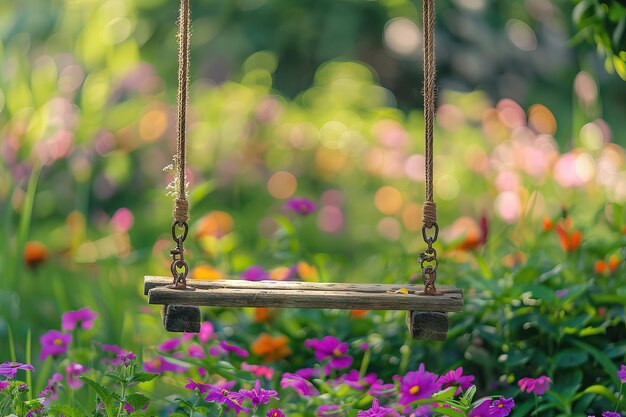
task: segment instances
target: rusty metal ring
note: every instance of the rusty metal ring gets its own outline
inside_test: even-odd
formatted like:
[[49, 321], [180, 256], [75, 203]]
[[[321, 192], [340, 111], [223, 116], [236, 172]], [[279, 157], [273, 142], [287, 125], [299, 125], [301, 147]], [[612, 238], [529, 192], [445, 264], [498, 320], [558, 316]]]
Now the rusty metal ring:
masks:
[[[187, 222], [183, 222], [176, 220], [172, 222], [172, 227], [171, 231], [173, 240], [180, 244], [181, 242], [185, 240], [188, 234], [189, 228], [189, 226]], [[177, 230], [177, 228], [182, 228], [184, 232], [180, 236], [176, 234]], [[180, 243], [179, 241], [180, 238]]]
[[[423, 273], [428, 269], [432, 269], [433, 270], [429, 272], [432, 273], [436, 273], [436, 272], [438, 268], [439, 264], [438, 260], [436, 258], [432, 259], [425, 259], [423, 258], [420, 263]], [[434, 262], [434, 264], [432, 265], [425, 265], [426, 262]]]
[[[423, 240], [427, 243], [433, 244], [436, 240], [437, 241], [439, 231], [439, 227], [437, 223], [433, 222], [431, 226], [429, 227], [425, 225], [422, 228], [422, 232]], [[428, 235], [427, 237], [427, 229], [431, 229], [434, 228], [434, 235], [429, 237]]]
[[[185, 261], [180, 260], [172, 262], [171, 267], [171, 272], [176, 281], [177, 280], [184, 279], [188, 274], [189, 270], [189, 266], [188, 265]], [[178, 269], [182, 269], [182, 272], [179, 272]]]

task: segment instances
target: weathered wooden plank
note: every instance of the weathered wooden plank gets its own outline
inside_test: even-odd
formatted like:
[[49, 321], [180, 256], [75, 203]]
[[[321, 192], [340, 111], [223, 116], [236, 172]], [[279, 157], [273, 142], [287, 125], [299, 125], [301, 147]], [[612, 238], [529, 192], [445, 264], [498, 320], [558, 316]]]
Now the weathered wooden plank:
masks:
[[[419, 292], [423, 290], [423, 285], [387, 284], [330, 283], [286, 281], [271, 281], [221, 280], [204, 281], [198, 280], [189, 280], [188, 284], [196, 288], [209, 290], [220, 289], [261, 289], [292, 290], [327, 291], [374, 293], [385, 293], [388, 291], [396, 291], [401, 288], [405, 288], [411, 293]], [[166, 286], [172, 284], [172, 278], [153, 276], [145, 276], [144, 281], [144, 294], [147, 295], [149, 290], [154, 288]], [[461, 290], [452, 286], [442, 285], [438, 285], [437, 290], [444, 293], [451, 293], [462, 294]]]
[[164, 307], [163, 322], [165, 329], [170, 332], [178, 332], [197, 333], [200, 331], [201, 321], [201, 314], [198, 306], [182, 305], [165, 305]]
[[461, 293], [450, 293], [439, 296], [429, 296], [410, 294], [379, 292], [334, 291], [292, 289], [273, 289], [228, 288], [200, 289], [193, 291], [179, 291], [163, 287], [157, 287], [148, 291], [149, 304], [172, 304], [235, 307], [311, 308], [340, 309], [395, 310], [426, 311], [457, 312], [463, 310], [463, 298]]
[[406, 320], [408, 328], [412, 338], [418, 340], [446, 340], [449, 326], [449, 321], [447, 313], [431, 311], [408, 311]]

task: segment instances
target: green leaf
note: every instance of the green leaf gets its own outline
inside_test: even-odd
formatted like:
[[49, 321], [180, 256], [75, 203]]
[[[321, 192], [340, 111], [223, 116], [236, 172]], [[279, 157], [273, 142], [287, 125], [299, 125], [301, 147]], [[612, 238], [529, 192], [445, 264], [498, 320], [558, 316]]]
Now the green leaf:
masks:
[[555, 366], [558, 368], [570, 368], [578, 366], [586, 362], [589, 356], [586, 352], [571, 348], [563, 350], [556, 354], [555, 359]]
[[106, 413], [108, 417], [113, 417], [117, 414], [114, 409], [115, 407], [115, 400], [112, 391], [93, 380], [87, 377], [81, 375], [79, 378], [95, 391], [102, 400], [104, 404]]
[[588, 336], [593, 335], [603, 334], [607, 332], [605, 327], [595, 327], [589, 326], [579, 331], [579, 336], [584, 337]]
[[571, 343], [576, 346], [590, 354], [602, 367], [606, 373], [612, 380], [616, 386], [620, 386], [620, 382], [617, 376], [617, 372], [618, 370], [614, 363], [603, 353], [594, 347], [586, 343], [576, 340], [571, 340]]
[[433, 394], [432, 397], [435, 400], [441, 400], [439, 401], [447, 400], [453, 398], [457, 388], [455, 387], [447, 387], [449, 388], [440, 391]]
[[126, 399], [126, 403], [136, 410], [139, 410], [148, 405], [148, 404], [150, 400], [144, 395], [140, 393], [135, 393], [127, 395]]
[[435, 411], [449, 417], [465, 417], [464, 413], [460, 411], [453, 408], [447, 407], [438, 407], [433, 410]]
[[475, 385], [473, 385], [467, 389], [463, 395], [463, 400], [465, 400], [469, 406], [470, 403], [471, 404], [476, 393], [476, 389], [477, 390]]
[[49, 414], [52, 416], [58, 416], [63, 415], [66, 417], [87, 417], [87, 414], [77, 408], [73, 407], [69, 405], [62, 404], [58, 404], [50, 407]]
[[122, 380], [117, 373], [111, 371], [107, 371], [104, 375], [112, 379], [117, 382], [122, 382]]
[[625, 62], [619, 57], [614, 55], [613, 60], [613, 64], [616, 71], [621, 78], [626, 81], [626, 62]]
[[156, 373], [138, 372], [131, 378], [129, 382], [140, 382], [138, 383], [151, 381], [154, 379], [160, 376], [161, 375]]
[[618, 400], [614, 393], [606, 387], [602, 385], [593, 385], [588, 387], [583, 391], [576, 395], [575, 399], [579, 398], [586, 394], [595, 394], [600, 395], [607, 399], [613, 403], [617, 403]]

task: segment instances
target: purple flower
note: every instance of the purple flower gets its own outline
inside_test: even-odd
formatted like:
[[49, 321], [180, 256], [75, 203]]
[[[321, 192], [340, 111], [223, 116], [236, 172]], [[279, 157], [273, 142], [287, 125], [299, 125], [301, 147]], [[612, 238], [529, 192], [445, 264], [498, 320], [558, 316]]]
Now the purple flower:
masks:
[[68, 346], [72, 338], [71, 334], [65, 334], [55, 330], [51, 330], [40, 337], [41, 351], [39, 358], [42, 361], [46, 359], [49, 355], [55, 356], [63, 354], [67, 352]]
[[15, 362], [5, 362], [0, 365], [0, 375], [10, 379], [14, 378], [18, 370], [23, 370], [34, 371], [34, 367], [32, 365]]
[[341, 375], [333, 381], [330, 382], [335, 385], [339, 385], [344, 384], [354, 389], [363, 390], [376, 383], [382, 383], [382, 380], [378, 379], [375, 373], [371, 373], [362, 378], [361, 378], [358, 370], [351, 370], [349, 373]]
[[260, 380], [257, 379], [255, 383], [254, 389], [250, 390], [241, 389], [239, 392], [242, 396], [251, 400], [253, 406], [257, 406], [261, 404], [267, 404], [270, 400], [272, 398], [279, 400], [277, 396], [277, 392], [273, 390], [266, 390], [261, 388], [260, 384]]
[[303, 368], [296, 371], [295, 374], [303, 378], [307, 379], [315, 377], [318, 377], [320, 374], [320, 370], [315, 368]]
[[550, 378], [544, 375], [536, 379], [530, 378], [523, 378], [518, 381], [518, 385], [522, 391], [529, 393], [533, 393], [542, 396], [550, 387], [550, 382], [552, 382]]
[[228, 409], [234, 409], [236, 414], [239, 414], [240, 411], [249, 412], [246, 408], [241, 407], [241, 403], [243, 399], [240, 394], [231, 392], [227, 389], [221, 388], [217, 386], [211, 386], [208, 395], [205, 397], [205, 401], [210, 402], [214, 402], [218, 404], [225, 404]]
[[130, 352], [126, 353], [118, 354], [118, 358], [121, 363], [125, 366], [127, 367], [131, 365], [132, 363], [137, 357], [133, 352]]
[[281, 410], [277, 408], [272, 408], [274, 409], [270, 409], [266, 414], [266, 417], [285, 417], [285, 415]]
[[480, 403], [471, 410], [469, 414], [469, 417], [489, 417], [490, 415], [490, 409], [491, 401], [488, 399], [486, 399]]
[[66, 372], [67, 382], [68, 386], [72, 389], [76, 389], [82, 387], [84, 383], [77, 377], [88, 370], [80, 364], [76, 363], [72, 363], [65, 368]]
[[441, 389], [441, 383], [438, 381], [439, 377], [435, 374], [426, 371], [423, 362], [419, 367], [417, 371], [408, 372], [401, 380], [400, 387], [400, 397], [398, 403], [404, 405], [405, 405], [417, 400], [430, 397], [434, 393]]
[[170, 339], [164, 342], [160, 345], [159, 345], [157, 349], [161, 351], [166, 352], [174, 350], [178, 348], [180, 344], [180, 339], [176, 338], [172, 339]]
[[50, 401], [58, 399], [58, 389], [63, 379], [63, 375], [59, 373], [54, 373], [47, 383], [46, 387], [40, 392], [39, 397], [44, 397], [43, 404], [45, 405], [49, 404]]
[[62, 330], [65, 331], [74, 330], [79, 322], [81, 323], [81, 327], [86, 330], [93, 328], [93, 321], [97, 318], [97, 314], [88, 307], [85, 307], [79, 310], [66, 312], [62, 315]]
[[196, 382], [191, 379], [192, 378], [187, 378], [189, 382], [189, 383], [184, 386], [184, 388], [191, 390], [195, 390], [196, 389], [202, 394], [209, 391], [213, 386], [209, 384], [207, 384], [200, 382]]
[[6, 389], [9, 385], [9, 381], [7, 380], [2, 380], [4, 381], [0, 381], [0, 392]]
[[620, 368], [617, 373], [617, 375], [621, 382], [624, 383], [626, 382], [626, 365], [621, 364]]
[[144, 363], [144, 371], [154, 373], [162, 373], [168, 371], [178, 373], [183, 373], [187, 371], [187, 368], [167, 361], [166, 359], [161, 356], [159, 356], [151, 361], [149, 361]]
[[[126, 402], [123, 406], [124, 410], [126, 410], [129, 414], [132, 413], [139, 410], [137, 410], [129, 404], [127, 403]], [[141, 409], [141, 410], [145, 410], [147, 409], [149, 404], [147, 402]]]
[[606, 411], [602, 413], [602, 417], [621, 417], [621, 414], [617, 412]]
[[515, 404], [513, 398], [509, 398], [505, 399], [503, 396], [498, 399], [494, 400], [491, 404], [489, 408], [489, 413], [490, 417], [505, 417], [509, 415]]
[[238, 356], [243, 357], [247, 357], [249, 356], [249, 352], [235, 345], [227, 343], [226, 341], [220, 341], [219, 346], [226, 352], [231, 352]]
[[281, 378], [281, 388], [285, 388], [289, 387], [293, 389], [301, 395], [306, 397], [315, 396], [319, 395], [319, 391], [308, 381], [298, 375], [291, 373], [284, 373]]
[[331, 368], [342, 369], [349, 367], [352, 363], [353, 358], [345, 354], [349, 345], [345, 342], [341, 342], [336, 338], [332, 336], [327, 336], [322, 339], [309, 339], [305, 341], [305, 346], [314, 349], [314, 353], [317, 360], [320, 361], [331, 358], [328, 364]]
[[102, 362], [110, 364], [112, 366], [117, 366], [122, 364], [122, 360], [120, 359], [121, 355], [125, 354], [127, 352], [120, 347], [116, 345], [102, 344], [99, 348], [104, 352], [108, 354], [112, 353], [114, 355], [108, 355], [108, 357], [102, 358]]
[[378, 383], [379, 382], [372, 384], [368, 392], [369, 395], [374, 397], [387, 397], [391, 396], [395, 394], [395, 384], [390, 383], [386, 384]]
[[203, 359], [206, 355], [203, 348], [199, 345], [190, 345], [188, 349], [188, 354], [191, 358], [192, 357]]
[[255, 265], [250, 267], [242, 273], [241, 273], [240, 277], [245, 280], [252, 281], [257, 281], [268, 280], [270, 276], [269, 272], [266, 272], [262, 266]]
[[212, 323], [208, 322], [202, 322], [201, 325], [198, 335], [199, 340], [203, 343], [207, 343], [210, 338], [214, 337], [214, 329]]
[[378, 399], [374, 398], [371, 408], [367, 410], [358, 412], [356, 417], [386, 417], [397, 416], [398, 414], [396, 411], [390, 408], [380, 407], [379, 404]]
[[317, 206], [314, 202], [308, 199], [304, 198], [295, 197], [290, 199], [285, 203], [284, 208], [289, 211], [299, 214], [303, 216], [307, 216], [316, 210]]
[[460, 394], [461, 390], [465, 390], [472, 386], [475, 377], [471, 375], [465, 376], [463, 374], [463, 369], [464, 368], [460, 367], [455, 370], [451, 370], [444, 375], [439, 378], [438, 383], [442, 384], [444, 389], [453, 386], [457, 386], [458, 388], [456, 392], [457, 395]]
[[340, 411], [340, 406], [338, 405], [320, 405], [317, 410], [316, 415], [318, 417], [343, 417], [344, 413]]
[[555, 296], [558, 298], [563, 298], [567, 296], [569, 292], [569, 290], [567, 289], [562, 289], [560, 290], [556, 290], [555, 292]]

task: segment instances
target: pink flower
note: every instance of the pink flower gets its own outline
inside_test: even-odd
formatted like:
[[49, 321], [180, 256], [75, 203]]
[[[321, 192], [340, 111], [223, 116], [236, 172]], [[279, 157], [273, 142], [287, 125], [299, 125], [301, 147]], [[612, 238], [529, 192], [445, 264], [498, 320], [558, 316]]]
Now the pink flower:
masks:
[[203, 343], [207, 343], [210, 338], [214, 337], [214, 329], [212, 323], [208, 322], [203, 322], [202, 324], [201, 322], [201, 327], [199, 332], [198, 335], [199, 340]]
[[18, 370], [23, 370], [34, 371], [34, 367], [32, 365], [15, 362], [5, 362], [0, 365], [0, 375], [10, 379], [14, 378]]
[[270, 276], [269, 272], [266, 272], [263, 267], [258, 265], [254, 265], [245, 270], [240, 276], [243, 280], [254, 281], [269, 280]]
[[205, 401], [210, 402], [214, 402], [218, 404], [224, 404], [229, 409], [234, 409], [236, 414], [239, 414], [240, 411], [248, 412], [248, 409], [241, 407], [242, 398], [240, 394], [231, 392], [227, 389], [221, 388], [217, 386], [211, 386], [208, 394], [205, 398]]
[[75, 329], [78, 323], [81, 323], [81, 327], [86, 330], [93, 328], [93, 321], [97, 318], [97, 314], [88, 307], [85, 307], [79, 310], [67, 312], [62, 315], [62, 330], [67, 331]]
[[175, 350], [179, 347], [180, 343], [180, 339], [176, 338], [172, 339], [170, 339], [164, 342], [160, 345], [159, 345], [157, 349], [164, 352]]
[[188, 349], [188, 354], [191, 358], [192, 357], [203, 359], [206, 355], [203, 348], [199, 345], [190, 345]]
[[341, 410], [339, 405], [320, 405], [317, 410], [316, 415], [318, 417], [342, 417], [345, 415]]
[[393, 417], [398, 416], [398, 413], [394, 410], [390, 408], [380, 407], [378, 399], [374, 398], [373, 400], [372, 407], [368, 410], [358, 412], [356, 417]]
[[85, 367], [80, 364], [76, 363], [72, 363], [65, 368], [66, 372], [67, 382], [68, 386], [72, 389], [76, 389], [83, 386], [83, 382], [77, 377], [87, 371]]
[[430, 397], [434, 393], [441, 389], [441, 384], [437, 375], [426, 371], [423, 362], [419, 367], [417, 371], [408, 372], [401, 380], [400, 387], [400, 397], [398, 403], [403, 405], [412, 403], [414, 401], [421, 399]]
[[467, 376], [462, 375], [463, 373], [463, 369], [464, 368], [460, 367], [455, 370], [451, 370], [444, 375], [439, 378], [438, 383], [442, 384], [444, 389], [453, 386], [458, 386], [456, 393], [457, 395], [460, 394], [461, 390], [466, 390], [471, 387], [475, 377], [471, 375]]
[[253, 365], [243, 362], [241, 365], [241, 369], [250, 372], [257, 377], [264, 377], [268, 380], [271, 380], [274, 374], [274, 369], [267, 367], [259, 365]]
[[490, 414], [489, 414], [491, 402], [489, 399], [486, 399], [480, 403], [470, 411], [469, 416], [470, 417], [489, 417]]
[[43, 362], [49, 355], [56, 356], [67, 353], [68, 346], [71, 341], [72, 337], [70, 334], [65, 334], [55, 330], [51, 330], [40, 337], [41, 350], [39, 358]]
[[220, 341], [219, 346], [226, 352], [231, 352], [238, 356], [243, 357], [247, 357], [249, 356], [249, 352], [235, 345], [227, 343], [226, 341]]
[[43, 404], [46, 405], [51, 401], [58, 399], [58, 390], [62, 380], [63, 380], [63, 375], [59, 373], [54, 373], [50, 379], [49, 379], [47, 384], [43, 391], [38, 396], [44, 398]]
[[0, 392], [6, 389], [9, 385], [9, 381], [7, 380], [2, 380], [4, 381], [0, 381]]
[[550, 382], [552, 382], [550, 378], [544, 375], [536, 379], [530, 378], [523, 378], [518, 381], [518, 385], [522, 391], [529, 393], [533, 393], [542, 396], [550, 387]]
[[144, 363], [144, 372], [159, 373], [168, 372], [183, 373], [187, 371], [187, 368], [167, 361], [166, 359], [161, 356], [159, 356], [151, 361], [149, 361]]

